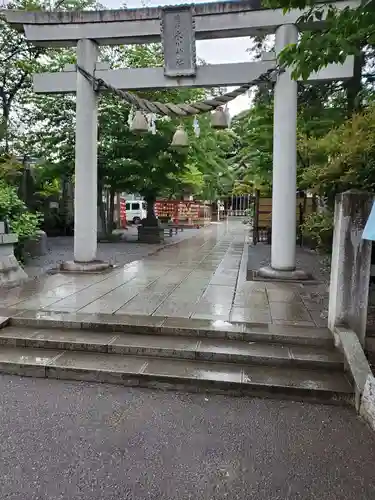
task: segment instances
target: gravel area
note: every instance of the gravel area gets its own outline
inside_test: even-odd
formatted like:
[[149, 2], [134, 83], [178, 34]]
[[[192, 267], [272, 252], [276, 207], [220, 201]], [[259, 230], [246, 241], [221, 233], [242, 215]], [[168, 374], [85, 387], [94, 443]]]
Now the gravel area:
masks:
[[[311, 304], [310, 313], [316, 325], [323, 327], [327, 326], [329, 296], [330, 268], [331, 258], [327, 255], [319, 255], [314, 251], [304, 248], [296, 247], [296, 260], [297, 268], [302, 269], [311, 274], [315, 282], [313, 283], [304, 284], [303, 293], [305, 297], [308, 295]], [[249, 248], [248, 270], [257, 270], [264, 266], [269, 265], [271, 260], [271, 246], [260, 243]]]
[[0, 472], [0, 498], [5, 500], [185, 500], [189, 499], [210, 500], [373, 500], [375, 496], [375, 437], [351, 409], [333, 406], [322, 406], [295, 402], [155, 391], [104, 385], [0, 376], [0, 435], [1, 449]]
[[[327, 255], [318, 255], [315, 251], [297, 246], [296, 251], [296, 263], [297, 267], [311, 273], [314, 279], [322, 283], [327, 287], [329, 285], [330, 277], [330, 263], [331, 257]], [[271, 259], [271, 246], [261, 243], [250, 247], [249, 256], [249, 268], [254, 270], [269, 264]]]
[[[141, 244], [137, 242], [137, 229], [130, 227], [128, 231], [124, 234], [124, 240], [117, 242], [99, 242], [98, 247], [97, 258], [115, 264], [125, 264], [145, 257], [168, 245], [177, 243], [193, 237], [199, 234], [206, 229], [188, 229], [170, 237], [166, 235], [165, 243], [160, 245], [150, 244]], [[47, 255], [41, 257], [30, 259], [26, 264], [24, 268], [30, 279], [38, 277], [52, 269], [56, 268], [59, 264], [65, 261], [73, 260], [74, 248], [74, 241], [73, 237], [56, 237], [47, 239], [48, 251]]]

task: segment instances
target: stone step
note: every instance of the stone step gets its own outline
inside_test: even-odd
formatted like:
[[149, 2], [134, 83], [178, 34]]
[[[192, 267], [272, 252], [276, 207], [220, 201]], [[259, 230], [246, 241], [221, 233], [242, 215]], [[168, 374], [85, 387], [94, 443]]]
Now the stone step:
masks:
[[344, 373], [328, 370], [320, 370], [266, 366], [255, 366], [240, 364], [229, 364], [204, 361], [173, 359], [166, 358], [162, 359], [148, 357], [77, 351], [68, 351], [20, 347], [0, 346], [0, 372], [10, 374], [48, 378], [111, 383], [133, 386], [190, 391], [206, 391], [221, 392], [232, 395], [281, 396], [290, 398], [324, 402], [353, 404], [353, 390]]
[[9, 318], [9, 323], [13, 326], [44, 328], [53, 329], [78, 329], [105, 332], [113, 332], [191, 337], [198, 338], [210, 338], [236, 340], [244, 340], [250, 342], [259, 342], [330, 347], [334, 346], [332, 333], [326, 328], [303, 327], [268, 324], [258, 324], [179, 318], [161, 318], [150, 316], [101, 315], [95, 318], [95, 315], [79, 314], [38, 312], [28, 311], [19, 315]]
[[174, 358], [233, 363], [280, 365], [322, 368], [343, 369], [343, 360], [341, 354], [333, 349], [312, 346], [272, 344], [223, 339], [175, 336], [131, 334], [68, 329], [43, 329], [9, 326], [0, 330], [0, 344], [17, 347], [24, 347], [119, 354], [142, 356]]

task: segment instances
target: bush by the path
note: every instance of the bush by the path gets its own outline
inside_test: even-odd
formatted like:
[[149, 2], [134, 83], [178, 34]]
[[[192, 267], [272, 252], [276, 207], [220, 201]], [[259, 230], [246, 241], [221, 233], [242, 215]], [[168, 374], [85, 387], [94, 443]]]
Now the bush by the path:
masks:
[[10, 231], [15, 233], [18, 235], [19, 241], [15, 249], [15, 254], [18, 259], [21, 260], [23, 255], [22, 250], [23, 246], [26, 241], [35, 237], [39, 228], [42, 217], [40, 213], [33, 213], [28, 210], [24, 202], [18, 197], [16, 189], [12, 186], [10, 186], [3, 181], [0, 181], [0, 220], [8, 223]]

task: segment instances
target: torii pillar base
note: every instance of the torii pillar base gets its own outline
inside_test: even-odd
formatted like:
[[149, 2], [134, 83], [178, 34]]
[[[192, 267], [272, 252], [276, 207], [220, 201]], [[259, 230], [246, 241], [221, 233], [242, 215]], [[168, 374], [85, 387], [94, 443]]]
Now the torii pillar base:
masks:
[[67, 261], [61, 264], [60, 271], [70, 273], [79, 273], [88, 274], [104, 272], [114, 267], [107, 262], [97, 260], [95, 261], [85, 262]]
[[299, 282], [308, 281], [314, 280], [313, 279], [312, 275], [300, 269], [288, 270], [281, 270], [275, 269], [270, 266], [266, 266], [261, 268], [260, 268], [257, 274], [259, 277], [263, 278], [267, 281]]

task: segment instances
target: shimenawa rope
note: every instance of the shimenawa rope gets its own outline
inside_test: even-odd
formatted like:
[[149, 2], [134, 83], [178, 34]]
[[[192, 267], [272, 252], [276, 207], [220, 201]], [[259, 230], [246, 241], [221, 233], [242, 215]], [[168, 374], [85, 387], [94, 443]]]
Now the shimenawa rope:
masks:
[[138, 97], [136, 94], [121, 90], [114, 87], [100, 78], [97, 78], [89, 73], [81, 66], [77, 65], [77, 70], [92, 84], [95, 91], [98, 92], [102, 89], [106, 89], [136, 108], [147, 113], [152, 113], [163, 116], [178, 117], [191, 116], [215, 110], [218, 107], [222, 106], [248, 91], [252, 86], [264, 83], [274, 83], [274, 77], [278, 75], [285, 70], [279, 66], [269, 69], [262, 73], [255, 79], [248, 83], [241, 86], [233, 91], [223, 95], [190, 104], [184, 103], [180, 104], [168, 103], [163, 103], [155, 101], [151, 101]]

